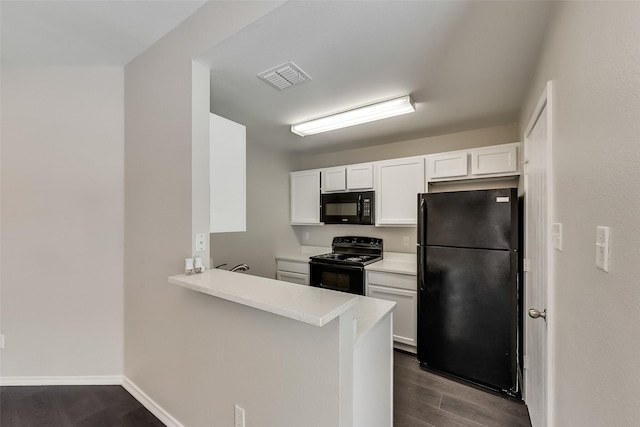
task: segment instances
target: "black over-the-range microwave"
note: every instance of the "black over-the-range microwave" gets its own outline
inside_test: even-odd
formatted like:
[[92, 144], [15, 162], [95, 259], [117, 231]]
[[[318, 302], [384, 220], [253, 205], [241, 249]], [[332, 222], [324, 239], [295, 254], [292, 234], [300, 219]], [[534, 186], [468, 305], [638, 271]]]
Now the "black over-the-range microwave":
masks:
[[362, 192], [330, 193], [321, 195], [321, 221], [326, 224], [356, 224], [371, 225], [375, 223], [374, 210], [374, 191]]

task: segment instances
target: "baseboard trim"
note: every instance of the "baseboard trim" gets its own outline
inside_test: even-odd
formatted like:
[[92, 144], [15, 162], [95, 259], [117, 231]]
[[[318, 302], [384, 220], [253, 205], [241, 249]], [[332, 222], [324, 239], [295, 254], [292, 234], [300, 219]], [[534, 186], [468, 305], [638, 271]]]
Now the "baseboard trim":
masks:
[[0, 386], [34, 386], [57, 385], [122, 385], [123, 381], [123, 376], [119, 375], [115, 375], [111, 376], [74, 376], [70, 377], [58, 376], [40, 376], [18, 377], [0, 377]]
[[125, 376], [122, 379], [122, 387], [126, 389], [130, 394], [155, 416], [168, 427], [184, 427], [180, 422], [173, 417], [158, 404], [147, 395], [134, 383]]

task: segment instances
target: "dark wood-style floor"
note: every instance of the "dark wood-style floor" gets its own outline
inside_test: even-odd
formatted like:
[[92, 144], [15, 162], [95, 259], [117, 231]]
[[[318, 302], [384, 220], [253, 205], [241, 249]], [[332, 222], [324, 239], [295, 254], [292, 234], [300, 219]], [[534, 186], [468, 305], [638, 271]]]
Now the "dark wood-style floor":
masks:
[[58, 427], [163, 427], [164, 425], [125, 390], [120, 386], [2, 386], [0, 390], [0, 427], [33, 427], [37, 426]]
[[[396, 351], [394, 355], [394, 427], [447, 427], [452, 426], [531, 427], [526, 406], [518, 400], [501, 396], [454, 381], [420, 369], [415, 356]], [[164, 425], [126, 391], [121, 386], [66, 386], [14, 387], [2, 386], [0, 390], [0, 427], [60, 426], [69, 427], [160, 427]]]
[[439, 427], [444, 426], [531, 427], [527, 409], [522, 401], [485, 391], [426, 371], [420, 368], [415, 356], [396, 351], [394, 355], [394, 427]]

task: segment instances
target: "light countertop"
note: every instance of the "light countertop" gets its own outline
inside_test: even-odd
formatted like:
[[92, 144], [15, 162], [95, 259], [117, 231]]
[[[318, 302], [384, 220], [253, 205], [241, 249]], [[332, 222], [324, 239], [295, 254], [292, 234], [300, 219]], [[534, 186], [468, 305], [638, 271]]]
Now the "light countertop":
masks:
[[281, 260], [307, 262], [309, 261], [309, 257], [313, 256], [327, 253], [331, 252], [331, 248], [329, 247], [302, 246], [299, 250], [293, 250], [280, 253], [276, 256], [276, 260]]
[[417, 259], [415, 254], [385, 252], [382, 260], [368, 265], [364, 268], [369, 271], [374, 271], [412, 275], [417, 275]]
[[383, 300], [269, 279], [225, 270], [214, 269], [198, 274], [188, 275], [184, 274], [168, 277], [169, 283], [240, 304], [320, 327], [332, 321], [353, 307], [354, 325], [355, 329], [354, 342], [363, 336], [392, 311], [396, 303]]
[[168, 277], [169, 283], [261, 310], [317, 326], [323, 326], [356, 305], [358, 301], [355, 295], [312, 287], [299, 285], [226, 270], [212, 269], [199, 274], [188, 275], [184, 274]]
[[356, 342], [376, 325], [396, 306], [396, 303], [391, 301], [361, 296], [357, 296], [358, 301], [354, 311], [354, 318], [356, 321], [356, 330], [354, 340]]

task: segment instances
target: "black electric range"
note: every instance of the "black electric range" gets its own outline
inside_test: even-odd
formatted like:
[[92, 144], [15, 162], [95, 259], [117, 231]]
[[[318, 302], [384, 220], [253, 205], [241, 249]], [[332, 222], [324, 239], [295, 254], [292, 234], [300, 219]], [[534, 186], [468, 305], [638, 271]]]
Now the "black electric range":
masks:
[[342, 236], [333, 238], [331, 253], [314, 256], [310, 258], [310, 282], [311, 286], [363, 295], [365, 291], [365, 279], [364, 266], [383, 259], [383, 239], [357, 236]]

